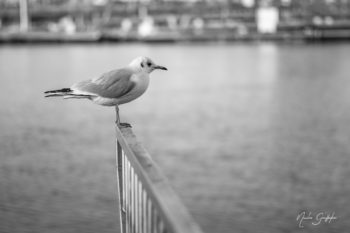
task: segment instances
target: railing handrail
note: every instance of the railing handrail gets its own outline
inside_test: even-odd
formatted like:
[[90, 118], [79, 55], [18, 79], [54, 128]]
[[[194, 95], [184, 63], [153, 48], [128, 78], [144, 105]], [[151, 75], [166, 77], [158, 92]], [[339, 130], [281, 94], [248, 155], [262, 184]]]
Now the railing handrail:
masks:
[[[153, 161], [148, 153], [138, 140], [130, 128], [122, 128], [116, 127], [117, 150], [117, 154], [121, 154], [121, 150], [124, 152], [134, 170], [152, 202], [159, 213], [170, 232], [177, 233], [202, 233], [202, 232], [185, 207], [171, 188], [165, 176], [160, 171], [160, 170]], [[121, 183], [120, 174], [118, 171], [119, 191], [119, 198], [123, 198], [121, 191], [122, 188]], [[117, 157], [117, 162], [118, 170], [121, 171], [123, 165], [121, 159]], [[125, 224], [125, 220], [121, 215], [121, 224]]]

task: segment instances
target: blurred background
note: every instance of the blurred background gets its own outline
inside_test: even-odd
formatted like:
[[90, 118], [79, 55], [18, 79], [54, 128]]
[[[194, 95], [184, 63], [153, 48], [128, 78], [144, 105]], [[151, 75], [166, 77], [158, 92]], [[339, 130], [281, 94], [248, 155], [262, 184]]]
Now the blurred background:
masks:
[[160, 42], [193, 41], [222, 41], [268, 39], [281, 40], [319, 40], [350, 39], [350, 1], [346, 0], [187, 0], [49, 0], [0, 0], [0, 42], [17, 42], [68, 41], [85, 42], [108, 41], [137, 41]]
[[[253, 0], [177, 1], [55, 0], [0, 0], [0, 161], [0, 233], [39, 232], [119, 232], [115, 161], [114, 108], [101, 107], [83, 100], [43, 99], [43, 91], [66, 87], [77, 81], [96, 77], [107, 71], [127, 65], [135, 57], [143, 55], [168, 68], [169, 72], [153, 72], [148, 92], [134, 102], [121, 106], [121, 120], [131, 123], [135, 133], [157, 163], [195, 219], [206, 233], [257, 232], [315, 232], [334, 233], [347, 232], [350, 227], [350, 123], [350, 42], [350, 0], [285, 0], [263, 1]], [[315, 226], [305, 221], [305, 228], [299, 228], [295, 217], [302, 211], [335, 213], [337, 220]]]

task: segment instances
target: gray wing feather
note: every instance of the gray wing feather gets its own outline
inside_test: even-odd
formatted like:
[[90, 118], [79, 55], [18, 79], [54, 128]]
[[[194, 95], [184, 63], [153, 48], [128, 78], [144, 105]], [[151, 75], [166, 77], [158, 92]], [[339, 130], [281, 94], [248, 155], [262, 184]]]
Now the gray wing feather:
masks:
[[102, 97], [109, 98], [119, 98], [129, 92], [133, 88], [135, 84], [131, 80], [133, 73], [130, 69], [120, 69], [119, 70], [115, 70], [108, 72], [104, 74], [100, 77], [96, 79], [82, 81], [75, 84], [71, 87], [71, 89], [80, 91], [97, 95]]

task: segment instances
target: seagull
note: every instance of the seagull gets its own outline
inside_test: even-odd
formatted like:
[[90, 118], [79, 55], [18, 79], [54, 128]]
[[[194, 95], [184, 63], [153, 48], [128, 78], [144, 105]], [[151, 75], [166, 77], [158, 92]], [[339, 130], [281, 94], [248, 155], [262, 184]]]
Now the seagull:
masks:
[[116, 112], [116, 124], [120, 127], [131, 127], [131, 125], [127, 123], [120, 123], [119, 110], [119, 105], [130, 102], [141, 96], [147, 89], [149, 85], [149, 76], [151, 72], [157, 69], [163, 70], [167, 70], [167, 68], [163, 66], [157, 65], [149, 58], [141, 56], [136, 58], [126, 67], [110, 71], [101, 75], [100, 77], [93, 79], [81, 81], [72, 85], [70, 88], [65, 88], [54, 90], [44, 92], [45, 97], [55, 97], [59, 96], [65, 99], [88, 99], [99, 105], [106, 106], [115, 106]]

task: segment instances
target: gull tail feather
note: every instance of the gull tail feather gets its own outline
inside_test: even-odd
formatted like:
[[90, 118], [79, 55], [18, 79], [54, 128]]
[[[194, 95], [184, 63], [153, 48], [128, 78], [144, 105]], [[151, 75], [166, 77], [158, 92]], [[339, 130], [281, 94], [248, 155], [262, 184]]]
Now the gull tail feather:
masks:
[[94, 96], [88, 94], [74, 93], [74, 90], [73, 90], [69, 88], [61, 88], [63, 89], [52, 90], [44, 92], [46, 98], [47, 97], [63, 97], [64, 99], [77, 98], [86, 98], [90, 99]]
[[90, 99], [94, 96], [90, 95], [76, 94], [66, 94], [68, 95], [64, 95], [63, 98], [66, 99], [87, 99], [85, 98]]
[[66, 95], [73, 92], [72, 91], [70, 88], [61, 88], [63, 89], [52, 90], [44, 92], [46, 98], [47, 97], [51, 97], [62, 96]]

